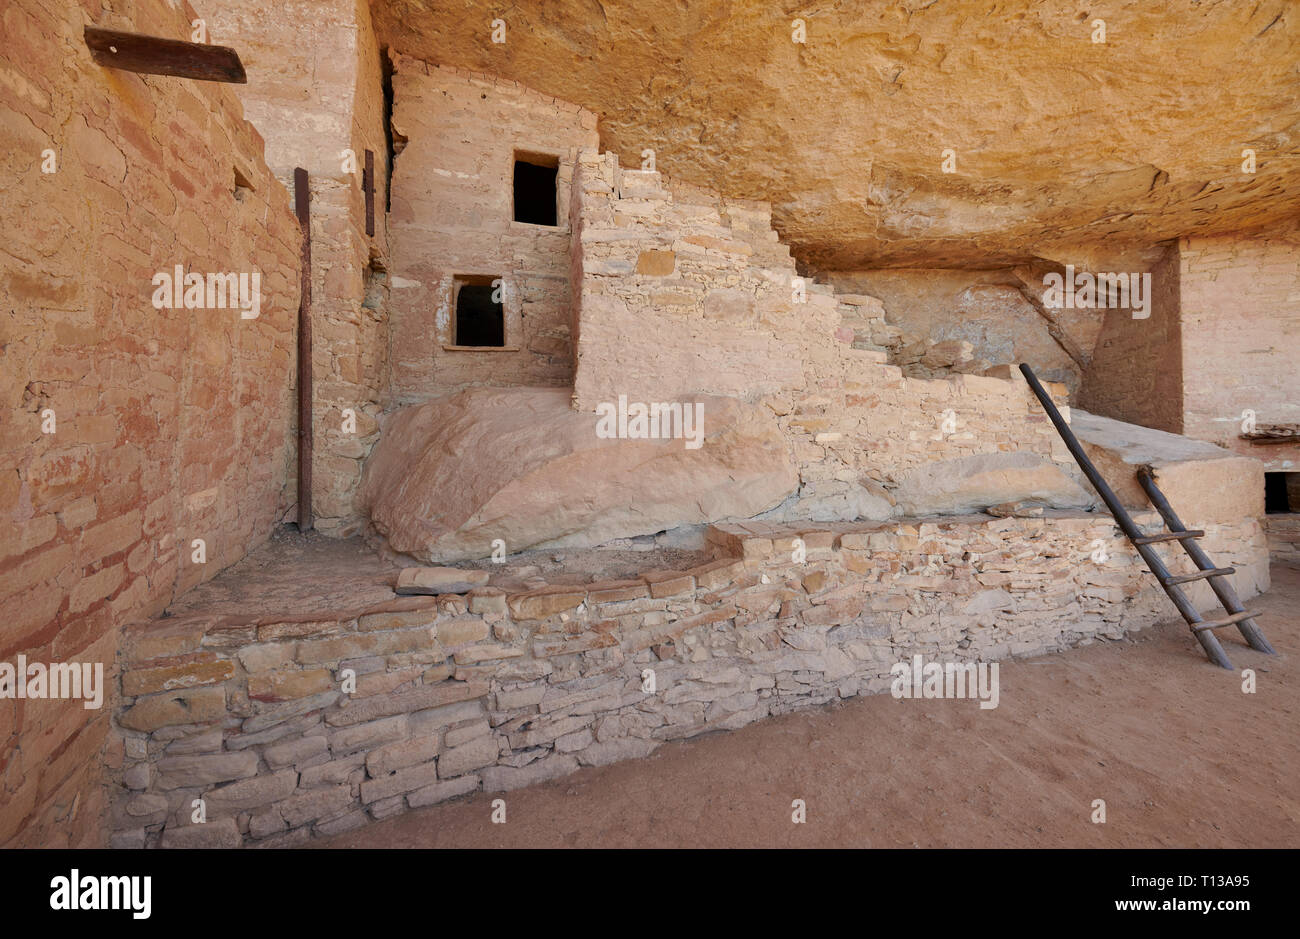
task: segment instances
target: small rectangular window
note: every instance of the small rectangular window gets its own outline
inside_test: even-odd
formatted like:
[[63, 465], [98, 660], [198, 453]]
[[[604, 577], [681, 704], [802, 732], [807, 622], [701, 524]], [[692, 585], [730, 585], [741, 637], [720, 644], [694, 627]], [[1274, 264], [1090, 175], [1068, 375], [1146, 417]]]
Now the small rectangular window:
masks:
[[504, 312], [501, 300], [501, 278], [468, 276], [455, 278], [455, 329], [454, 344], [458, 346], [504, 347]]
[[1300, 512], [1300, 473], [1286, 472], [1265, 472], [1265, 511], [1270, 514], [1286, 514]]
[[516, 153], [513, 178], [514, 220], [518, 222], [555, 227], [557, 223], [557, 189], [558, 157], [535, 154]]

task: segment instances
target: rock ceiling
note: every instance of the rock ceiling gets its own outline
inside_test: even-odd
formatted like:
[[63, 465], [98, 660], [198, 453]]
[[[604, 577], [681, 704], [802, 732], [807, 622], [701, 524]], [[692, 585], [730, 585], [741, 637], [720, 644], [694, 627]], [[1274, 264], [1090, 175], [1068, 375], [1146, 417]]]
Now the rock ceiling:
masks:
[[[890, 266], [987, 266], [1042, 257], [1066, 264], [1128, 245], [1136, 250], [1178, 235], [1247, 229], [1300, 217], [1300, 3], [1284, 0], [1110, 0], [1105, 3], [1016, 0], [828, 0], [818, 3], [742, 0], [536, 0], [495, 5], [473, 0], [371, 0], [381, 44], [433, 62], [502, 75], [599, 113], [601, 144], [635, 166], [644, 147], [655, 149], [659, 170], [737, 197], [770, 199], [777, 227], [803, 265], [812, 271]], [[506, 20], [506, 43], [491, 43], [491, 20]], [[1256, 150], [1257, 173], [1241, 172], [1245, 148]], [[792, 42], [792, 20], [806, 22], [806, 43]], [[942, 173], [943, 150], [955, 154], [955, 173]], [[1106, 42], [1092, 42], [1097, 18], [1105, 20]]]

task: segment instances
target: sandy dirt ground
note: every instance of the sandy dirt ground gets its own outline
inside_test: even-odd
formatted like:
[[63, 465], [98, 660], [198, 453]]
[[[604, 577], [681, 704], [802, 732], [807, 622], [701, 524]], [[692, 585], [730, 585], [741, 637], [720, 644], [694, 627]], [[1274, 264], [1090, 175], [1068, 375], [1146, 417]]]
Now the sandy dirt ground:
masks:
[[[478, 793], [315, 843], [330, 847], [1298, 847], [1300, 838], [1300, 569], [1274, 566], [1272, 591], [1248, 603], [1279, 655], [1265, 656], [1247, 648], [1233, 628], [1218, 632], [1238, 671], [1226, 672], [1210, 665], [1179, 618], [1128, 639], [1000, 665], [1000, 707], [982, 711], [974, 700], [897, 700], [883, 694], [771, 719], [734, 731], [662, 745], [650, 758], [586, 770], [547, 784], [503, 794]], [[506, 824], [491, 823], [492, 799], [506, 800]], [[1241, 670], [1256, 671], [1257, 693], [1243, 694]], [[806, 824], [790, 821], [795, 798], [807, 804]], [[1091, 822], [1096, 798], [1106, 800], [1106, 823]]]

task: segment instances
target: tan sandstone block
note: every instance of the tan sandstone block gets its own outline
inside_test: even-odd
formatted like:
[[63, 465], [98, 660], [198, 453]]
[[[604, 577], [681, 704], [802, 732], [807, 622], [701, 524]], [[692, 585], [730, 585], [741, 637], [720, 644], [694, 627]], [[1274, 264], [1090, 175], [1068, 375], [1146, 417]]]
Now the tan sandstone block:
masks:
[[637, 274], [651, 276], [667, 276], [672, 274], [675, 268], [676, 252], [661, 250], [642, 251], [638, 257], [636, 270]]
[[547, 589], [508, 597], [508, 607], [513, 618], [517, 620], [538, 620], [576, 608], [586, 600], [586, 592], [549, 588]]
[[308, 670], [275, 670], [265, 673], [250, 675], [248, 679], [248, 692], [251, 699], [266, 702], [282, 701], [303, 698], [332, 689], [334, 684], [332, 673], [327, 669], [312, 669]]
[[224, 717], [226, 713], [226, 702], [225, 689], [219, 685], [180, 692], [172, 692], [139, 698], [132, 707], [119, 717], [119, 723], [130, 730], [151, 731], [167, 726], [206, 722]]

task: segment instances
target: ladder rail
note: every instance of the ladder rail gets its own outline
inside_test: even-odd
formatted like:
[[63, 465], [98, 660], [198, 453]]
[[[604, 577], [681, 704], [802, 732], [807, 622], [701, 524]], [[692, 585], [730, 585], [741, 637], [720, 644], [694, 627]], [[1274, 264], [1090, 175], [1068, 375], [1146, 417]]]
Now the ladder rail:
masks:
[[[1170, 530], [1180, 532], [1186, 529], [1169, 502], [1157, 485], [1151, 467], [1143, 466], [1137, 472], [1139, 482]], [[1235, 615], [1245, 612], [1245, 608], [1230, 581], [1223, 577], [1209, 577], [1208, 582], [1228, 613]], [[1277, 654], [1255, 623], [1253, 617], [1246, 617], [1235, 624], [1250, 647], [1267, 654]], [[1201, 546], [1192, 540], [1179, 540], [1184, 549], [1200, 570], [1213, 568], [1214, 564]]]
[[1195, 626], [1204, 621], [1176, 584], [1168, 583], [1171, 575], [1154, 549], [1138, 541], [1143, 536], [1116, 495], [1096, 469], [1049, 395], [1028, 365], [1022, 362], [1019, 368], [1058, 433], [1088, 480], [1106, 505], [1112, 516], [1159, 582], [1162, 588], [1188, 624], [1210, 660], [1224, 669], [1233, 669], [1232, 664], [1211, 629], [1196, 630]]

